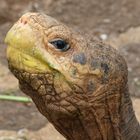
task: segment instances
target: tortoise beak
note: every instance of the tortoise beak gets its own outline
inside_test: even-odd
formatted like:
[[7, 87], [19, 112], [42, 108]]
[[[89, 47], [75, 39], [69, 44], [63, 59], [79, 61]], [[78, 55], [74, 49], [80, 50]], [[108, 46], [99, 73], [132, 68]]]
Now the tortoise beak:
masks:
[[33, 30], [29, 23], [29, 20], [25, 14], [17, 21], [9, 31], [6, 36], [5, 41], [8, 47], [7, 48], [7, 57], [9, 65], [11, 65], [17, 69], [24, 70], [30, 72], [44, 72], [47, 70], [48, 72], [48, 66], [46, 62], [45, 62], [40, 49], [41, 48], [36, 45], [38, 45], [42, 46], [38, 43], [42, 43], [41, 42], [37, 35]]

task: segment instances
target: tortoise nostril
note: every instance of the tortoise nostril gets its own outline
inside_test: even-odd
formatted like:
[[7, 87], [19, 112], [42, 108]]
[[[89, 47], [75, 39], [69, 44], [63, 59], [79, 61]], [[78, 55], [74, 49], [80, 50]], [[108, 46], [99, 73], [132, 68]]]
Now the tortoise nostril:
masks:
[[27, 21], [28, 22], [26, 18], [22, 17], [20, 20], [21, 23], [25, 25], [26, 23], [27, 25]]

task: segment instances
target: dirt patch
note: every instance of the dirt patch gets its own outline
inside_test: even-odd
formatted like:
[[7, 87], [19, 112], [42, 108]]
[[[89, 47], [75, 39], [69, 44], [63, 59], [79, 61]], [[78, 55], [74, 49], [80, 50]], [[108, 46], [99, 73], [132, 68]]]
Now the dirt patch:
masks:
[[65, 139], [61, 134], [57, 132], [53, 126], [50, 123], [48, 124], [43, 128], [38, 131], [30, 131], [26, 129], [21, 129], [18, 131], [17, 132], [13, 131], [0, 131], [0, 140], [65, 140]]
[[38, 111], [34, 105], [35, 104], [29, 103], [31, 104], [15, 103], [7, 101], [1, 101], [0, 104], [0, 130], [17, 130], [21, 129], [26, 128], [30, 130], [38, 130], [46, 125], [47, 121]]

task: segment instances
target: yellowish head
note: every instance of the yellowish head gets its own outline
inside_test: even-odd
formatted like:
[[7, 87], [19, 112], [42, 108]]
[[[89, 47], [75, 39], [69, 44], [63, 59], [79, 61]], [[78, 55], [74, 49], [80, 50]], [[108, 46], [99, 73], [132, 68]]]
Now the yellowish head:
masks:
[[[42, 14], [36, 13], [27, 13], [20, 18], [9, 31], [7, 34], [5, 41], [8, 45], [7, 52], [7, 58], [9, 62], [9, 65], [19, 70], [24, 70], [31, 73], [42, 73], [54, 70], [58, 71], [65, 77], [69, 80], [71, 79], [72, 80], [77, 82], [77, 78], [81, 78], [83, 74], [87, 73], [88, 69], [86, 63], [87, 59], [85, 55], [85, 50], [87, 49], [87, 45], [83, 38], [79, 35], [70, 30], [70, 29], [61, 23], [50, 17]], [[73, 59], [74, 54], [79, 54], [74, 57]], [[76, 62], [77, 60], [77, 63], [73, 63], [74, 61]], [[82, 46], [80, 47], [77, 46]]]
[[[94, 96], [98, 95], [100, 90], [105, 89], [109, 84], [116, 83], [120, 86], [123, 81], [127, 79], [127, 74], [126, 67], [125, 63], [123, 59], [115, 49], [98, 41], [92, 40], [88, 38], [83, 38], [80, 34], [75, 32], [60, 22], [46, 15], [37, 13], [27, 13], [20, 18], [14, 25], [7, 34], [5, 41], [8, 45], [7, 52], [7, 58], [9, 63], [9, 67], [14, 74], [19, 80], [20, 85], [21, 89], [32, 96], [38, 93], [38, 95], [45, 95], [50, 96], [54, 94], [53, 98], [58, 98], [58, 95], [61, 96], [60, 99], [64, 98], [69, 95], [73, 96], [77, 95], [84, 96]], [[55, 99], [51, 102], [54, 106]], [[47, 98], [50, 100], [50, 97]], [[30, 94], [33, 92], [34, 94]]]

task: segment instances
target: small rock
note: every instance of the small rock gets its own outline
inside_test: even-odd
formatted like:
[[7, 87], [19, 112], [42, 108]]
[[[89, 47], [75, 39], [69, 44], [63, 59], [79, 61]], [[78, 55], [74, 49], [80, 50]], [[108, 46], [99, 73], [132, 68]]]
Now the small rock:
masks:
[[17, 132], [18, 138], [18, 140], [27, 140], [28, 130], [26, 129], [21, 129]]
[[131, 72], [132, 72], [132, 68], [130, 67], [128, 67], [128, 71]]
[[111, 20], [107, 18], [102, 20], [104, 21], [102, 22], [106, 23], [110, 23], [111, 21]]
[[101, 34], [100, 37], [102, 40], [107, 40], [108, 36], [107, 34]]
[[137, 83], [139, 79], [136, 77], [135, 79], [134, 77], [134, 82]]

